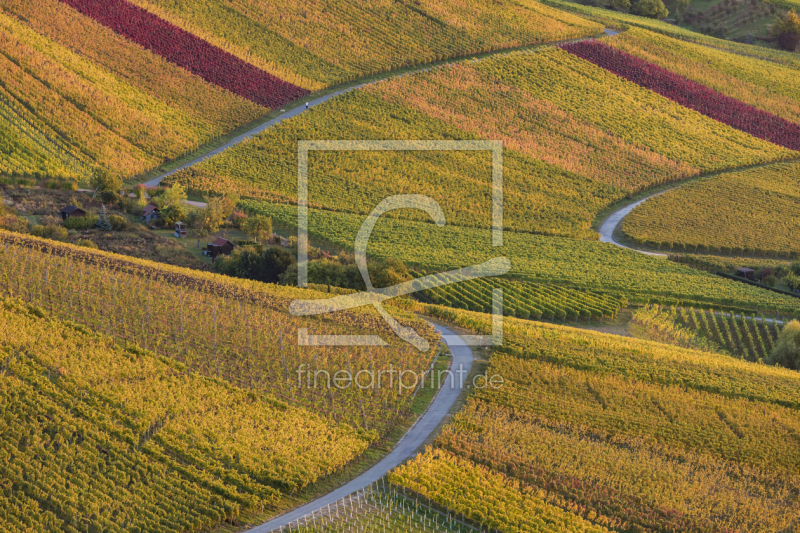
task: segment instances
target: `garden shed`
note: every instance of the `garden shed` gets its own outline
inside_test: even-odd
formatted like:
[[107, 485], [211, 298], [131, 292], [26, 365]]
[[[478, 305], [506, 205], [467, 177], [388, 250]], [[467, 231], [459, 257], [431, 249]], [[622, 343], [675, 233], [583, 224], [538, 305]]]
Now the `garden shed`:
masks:
[[175, 222], [175, 227], [174, 236], [178, 238], [187, 238], [187, 224], [181, 221]]
[[87, 212], [75, 206], [69, 205], [63, 208], [62, 208], [60, 212], [62, 220], [65, 220], [71, 217], [85, 217]]
[[208, 244], [205, 254], [214, 258], [221, 254], [224, 255], [230, 255], [235, 247], [233, 243], [228, 240], [221, 237]]
[[148, 205], [144, 208], [142, 218], [140, 219], [149, 222], [158, 219], [160, 215], [160, 210], [156, 206], [152, 205]]
[[749, 268], [743, 267], [736, 269], [736, 274], [741, 277], [743, 277], [747, 279], [754, 280], [755, 274], [755, 270]]

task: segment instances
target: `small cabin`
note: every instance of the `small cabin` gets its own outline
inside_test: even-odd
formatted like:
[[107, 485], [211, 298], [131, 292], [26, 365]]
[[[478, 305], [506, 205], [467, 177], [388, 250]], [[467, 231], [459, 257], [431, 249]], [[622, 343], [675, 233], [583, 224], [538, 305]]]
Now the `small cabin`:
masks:
[[187, 238], [187, 224], [183, 222], [179, 221], [175, 222], [175, 226], [174, 236], [178, 238]]
[[63, 208], [62, 208], [60, 212], [62, 220], [65, 220], [71, 217], [85, 217], [87, 212], [75, 206], [69, 205]]
[[156, 206], [152, 205], [148, 205], [144, 208], [142, 217], [139, 219], [145, 221], [150, 222], [159, 218], [160, 214], [160, 210]]
[[745, 268], [743, 267], [741, 268], [737, 268], [736, 271], [737, 276], [739, 276], [750, 280], [754, 280], [755, 276], [755, 270], [749, 268]]
[[204, 254], [213, 258], [216, 258], [219, 254], [226, 255], [230, 255], [235, 247], [233, 243], [226, 239], [220, 237], [213, 242], [208, 244]]

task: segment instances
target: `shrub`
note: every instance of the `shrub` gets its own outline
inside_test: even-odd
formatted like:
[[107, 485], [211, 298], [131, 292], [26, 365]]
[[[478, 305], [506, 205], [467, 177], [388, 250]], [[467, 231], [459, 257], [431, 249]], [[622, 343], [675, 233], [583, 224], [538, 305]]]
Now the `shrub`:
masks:
[[46, 226], [42, 225], [38, 225], [33, 227], [31, 234], [38, 237], [61, 241], [65, 241], [68, 235], [68, 231], [65, 227], [58, 225], [52, 225]]
[[127, 218], [123, 216], [119, 215], [109, 215], [109, 221], [113, 230], [116, 231], [123, 231], [129, 228], [129, 222]]
[[77, 246], [80, 246], [94, 249], [98, 249], [98, 246], [92, 241], [88, 239], [79, 239], [76, 243]]
[[5, 215], [0, 214], [0, 228], [13, 232], [26, 233], [29, 231], [29, 223], [28, 219], [9, 214]]
[[99, 218], [95, 215], [88, 215], [84, 217], [71, 217], [64, 220], [63, 225], [68, 229], [81, 230], [85, 230], [94, 228]]
[[771, 364], [775, 364], [796, 370], [800, 368], [800, 322], [793, 320], [784, 326], [779, 335], [775, 346], [766, 361]]

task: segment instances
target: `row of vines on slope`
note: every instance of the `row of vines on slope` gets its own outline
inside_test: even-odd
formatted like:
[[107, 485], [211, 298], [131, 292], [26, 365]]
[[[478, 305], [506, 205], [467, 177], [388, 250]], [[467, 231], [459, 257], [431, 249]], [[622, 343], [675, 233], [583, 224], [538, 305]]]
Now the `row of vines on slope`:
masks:
[[717, 313], [688, 309], [663, 308], [658, 306], [652, 306], [634, 313], [634, 322], [643, 326], [650, 332], [664, 334], [663, 342], [672, 342], [671, 333], [681, 331], [689, 334], [694, 342], [714, 351], [724, 352], [743, 359], [761, 362], [766, 359], [775, 346], [779, 331], [779, 325], [762, 317], [738, 317], [731, 314]]
[[[374, 84], [336, 98], [189, 169], [174, 174], [168, 179], [196, 190], [218, 192], [271, 201], [295, 202], [297, 197], [297, 139], [449, 139], [498, 139], [504, 143], [504, 215], [507, 230], [594, 239], [591, 223], [599, 212], [633, 192], [700, 173], [791, 158], [794, 153], [709, 119], [559, 49], [541, 50], [471, 61]], [[491, 220], [491, 154], [487, 152], [391, 152], [366, 151], [312, 152], [309, 161], [309, 200], [312, 206], [361, 214], [369, 213], [384, 197], [413, 190], [432, 197], [443, 206], [449, 224], [487, 228]], [[420, 219], [423, 215], [411, 210], [397, 216]]]
[[698, 44], [690, 43], [637, 28], [632, 28], [604, 42], [614, 47], [707, 87], [713, 90], [778, 116], [793, 123], [800, 123], [800, 67], [791, 67]]
[[[503, 249], [492, 248], [491, 231], [447, 225], [441, 228], [429, 223], [381, 218], [376, 225], [370, 239], [370, 256], [378, 258], [394, 258], [429, 271], [441, 271], [477, 265], [502, 254], [512, 262], [509, 276], [515, 279], [540, 284], [551, 284], [592, 292], [602, 292], [623, 296], [633, 303], [653, 303], [740, 311], [744, 310], [767, 314], [800, 315], [800, 301], [790, 296], [766, 291], [671, 262], [656, 259], [609, 244], [551, 237], [505, 232]], [[309, 231], [312, 236], [330, 244], [337, 249], [351, 249], [365, 217], [313, 209], [309, 213]], [[251, 211], [266, 215], [287, 228], [297, 225], [297, 207], [244, 200], [241, 205]]]
[[[800, 381], [798, 372], [733, 359], [728, 356], [547, 324], [536, 324], [509, 318], [504, 327], [505, 344], [490, 360], [489, 374], [503, 376], [503, 386], [479, 389], [434, 442], [434, 448], [392, 472], [391, 480], [452, 509], [469, 508], [481, 510], [470, 518], [503, 531], [545, 530], [542, 505], [559, 509], [575, 520], [616, 531], [667, 531], [722, 532], [734, 530], [790, 530], [800, 509], [794, 433], [800, 422], [797, 399], [782, 408], [786, 393]], [[419, 304], [415, 310], [485, 333], [492, 329], [488, 315]], [[498, 491], [474, 482], [474, 478], [493, 480], [537, 499], [539, 507], [526, 513], [527, 504], [514, 496], [499, 502], [490, 496]], [[580, 530], [576, 521], [560, 530]], [[462, 469], [456, 476], [453, 464]]]
[[[103, 166], [122, 176], [133, 176], [195, 149], [212, 138], [263, 114], [265, 109], [208, 84], [175, 66], [152, 61], [153, 55], [142, 49], [118, 48], [119, 41], [86, 23], [91, 21], [53, 0], [45, 0], [44, 5], [36, 7], [9, 2], [0, 12], [0, 83], [0, 98], [10, 115], [11, 134], [27, 137], [65, 169], [51, 177], [86, 178], [92, 165]], [[20, 152], [12, 149], [4, 152], [0, 160], [6, 167], [12, 167]], [[187, 90], [186, 96], [176, 98], [175, 93]], [[36, 176], [35, 167], [24, 172]], [[212, 105], [220, 106], [219, 111], [209, 111]], [[113, 49], [110, 59], [105, 53]], [[41, 27], [51, 28], [43, 33]]]
[[600, 34], [602, 25], [529, 0], [472, 0], [468, 2], [452, 2], [448, 0], [416, 0], [361, 2], [338, 0], [299, 3], [291, 0], [186, 0], [167, 2], [159, 0], [131, 0], [135, 4], [241, 58], [305, 88], [316, 89], [382, 72], [471, 54]]
[[122, 348], [110, 339], [76, 325], [45, 318], [41, 309], [23, 306], [8, 298], [0, 309], [0, 354], [2, 361], [0, 396], [4, 421], [0, 434], [3, 482], [0, 488], [0, 512], [6, 524], [26, 524], [22, 529], [48, 527], [63, 531], [85, 531], [87, 524], [117, 531], [138, 527], [143, 531], [188, 530], [211, 526], [244, 510], [276, 506], [286, 492], [300, 488], [336, 470], [364, 451], [370, 439], [349, 427], [339, 427], [310, 412], [255, 398], [251, 393], [188, 371], [185, 367], [135, 347]]
[[461, 281], [455, 276], [449, 276], [450, 285], [426, 290], [419, 294], [418, 298], [432, 303], [487, 313], [492, 312], [492, 289], [503, 288], [503, 312], [505, 316], [536, 320], [576, 321], [580, 318], [593, 319], [613, 318], [622, 307], [627, 303], [624, 297], [576, 290], [557, 286], [536, 284], [503, 279], [481, 279], [470, 281]]
[[[432, 357], [403, 343], [391, 348], [298, 346], [298, 328], [309, 327], [309, 334], [353, 334], [361, 332], [379, 332], [391, 343], [396, 338], [376, 313], [344, 312], [330, 320], [295, 319], [287, 313], [293, 299], [315, 298], [315, 292], [286, 288], [265, 288], [260, 284], [159, 265], [6, 233], [1, 253], [12, 268], [4, 269], [0, 283], [4, 293], [41, 306], [55, 316], [91, 326], [112, 338], [135, 343], [181, 362], [194, 371], [210, 377], [217, 377], [260, 395], [270, 394], [292, 405], [303, 406], [332, 420], [345, 422], [378, 435], [385, 434], [409, 409], [413, 388], [401, 386], [393, 373], [409, 370], [422, 374]], [[342, 369], [354, 375], [363, 370], [379, 376], [371, 387], [336, 387], [331, 384], [332, 376]], [[400, 317], [401, 322], [420, 331], [435, 347], [437, 335], [423, 321]]]
[[206, 80], [267, 108], [276, 108], [305, 95], [308, 91], [284, 81], [244, 61], [165, 21], [126, 0], [60, 0], [85, 15], [92, 18], [146, 48]]
[[606, 69], [630, 81], [655, 92], [684, 106], [758, 138], [764, 139], [792, 150], [800, 150], [800, 124], [793, 123], [773, 114], [754, 107], [648, 62], [612, 47], [600, 41], [595, 40], [569, 44], [561, 46], [564, 50]]
[[791, 258], [800, 254], [800, 243], [797, 238], [800, 227], [800, 162], [771, 165], [740, 172], [727, 173], [685, 185], [651, 199], [637, 207], [622, 222], [622, 232], [636, 244], [695, 252], [741, 255], [748, 254], [763, 256]]

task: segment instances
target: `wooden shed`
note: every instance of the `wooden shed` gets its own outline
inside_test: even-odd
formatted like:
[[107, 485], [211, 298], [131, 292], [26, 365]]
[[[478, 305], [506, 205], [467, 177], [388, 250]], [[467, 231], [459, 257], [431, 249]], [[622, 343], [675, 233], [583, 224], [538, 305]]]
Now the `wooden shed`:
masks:
[[181, 221], [175, 222], [175, 227], [174, 236], [178, 238], [187, 238], [187, 224]]
[[204, 255], [210, 256], [214, 258], [221, 254], [224, 255], [230, 255], [235, 247], [233, 243], [226, 239], [221, 237], [208, 244]]
[[148, 205], [144, 208], [142, 217], [139, 219], [148, 222], [158, 219], [160, 215], [160, 210], [156, 206], [152, 205]]
[[742, 267], [736, 269], [736, 274], [741, 277], [743, 277], [747, 279], [754, 280], [755, 276], [755, 270], [748, 268]]
[[62, 208], [60, 212], [62, 220], [65, 220], [71, 217], [85, 217], [87, 212], [75, 206], [69, 205], [63, 208]]

